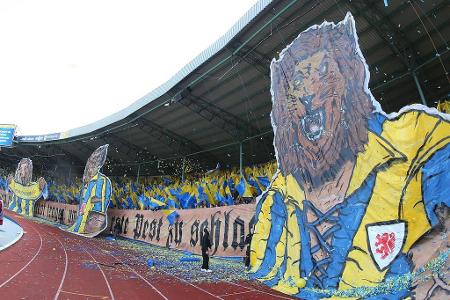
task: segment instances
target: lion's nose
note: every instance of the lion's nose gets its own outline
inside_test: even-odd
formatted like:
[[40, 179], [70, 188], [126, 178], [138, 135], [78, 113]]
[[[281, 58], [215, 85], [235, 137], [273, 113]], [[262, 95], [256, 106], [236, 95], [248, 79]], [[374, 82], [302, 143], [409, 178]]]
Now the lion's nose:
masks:
[[310, 94], [312, 95], [308, 95], [306, 96], [300, 97], [300, 101], [304, 104], [306, 104], [304, 105], [310, 104], [310, 103], [314, 97], [314, 94]]
[[311, 103], [315, 95], [316, 94], [313, 94], [305, 96], [299, 98], [299, 99], [304, 106], [305, 106], [307, 110], [309, 110], [311, 106]]

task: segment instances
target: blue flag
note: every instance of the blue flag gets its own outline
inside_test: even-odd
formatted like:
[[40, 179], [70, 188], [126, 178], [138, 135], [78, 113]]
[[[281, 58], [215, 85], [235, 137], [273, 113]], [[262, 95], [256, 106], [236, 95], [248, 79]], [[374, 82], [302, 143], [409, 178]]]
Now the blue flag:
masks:
[[130, 196], [127, 196], [126, 200], [127, 204], [127, 208], [130, 209], [135, 209], [135, 207], [132, 200]]
[[202, 186], [198, 186], [199, 197], [198, 200], [197, 206], [203, 203], [206, 207], [210, 207], [210, 205], [208, 197], [204, 192], [204, 188]]
[[266, 176], [261, 176], [256, 178], [258, 179], [258, 180], [261, 185], [265, 188], [267, 188], [270, 184], [270, 179]]
[[216, 192], [215, 195], [215, 197], [219, 204], [220, 203], [222, 205], [226, 204], [226, 200], [228, 200], [224, 197], [218, 192]]
[[247, 181], [248, 183], [256, 189], [258, 195], [260, 195], [262, 192], [258, 184], [255, 180], [252, 179], [254, 178], [249, 177]]
[[234, 205], [234, 200], [232, 196], [231, 195], [227, 195], [225, 200], [227, 205], [232, 206], [230, 205]]
[[163, 210], [163, 214], [165, 214], [168, 221], [170, 225], [173, 225], [175, 222], [177, 217], [179, 217], [179, 215], [176, 210]]
[[239, 183], [236, 185], [236, 189], [240, 196], [242, 196], [244, 194], [245, 190], [245, 182], [243, 178], [241, 178]]

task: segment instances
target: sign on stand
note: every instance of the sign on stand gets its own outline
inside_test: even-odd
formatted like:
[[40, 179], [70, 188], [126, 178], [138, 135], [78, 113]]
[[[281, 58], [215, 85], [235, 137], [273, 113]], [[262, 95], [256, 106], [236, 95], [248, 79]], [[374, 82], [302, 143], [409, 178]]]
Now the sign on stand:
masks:
[[16, 125], [6, 124], [0, 124], [0, 147], [11, 147], [15, 132], [16, 128]]

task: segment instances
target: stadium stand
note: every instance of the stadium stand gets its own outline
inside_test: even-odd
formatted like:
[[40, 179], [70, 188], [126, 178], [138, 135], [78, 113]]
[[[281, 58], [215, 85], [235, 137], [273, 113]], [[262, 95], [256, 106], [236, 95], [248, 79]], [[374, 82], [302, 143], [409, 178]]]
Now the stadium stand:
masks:
[[[261, 195], [270, 182], [276, 170], [276, 161], [245, 168], [245, 175], [241, 177], [237, 168], [222, 171], [219, 167], [204, 174], [190, 175], [183, 181], [179, 178], [169, 176], [141, 178], [139, 183], [130, 178], [122, 177], [112, 178], [113, 193], [109, 208], [128, 209], [153, 210], [174, 208], [179, 209], [190, 209], [200, 207], [214, 207], [248, 203], [253, 202], [257, 196]], [[48, 184], [49, 192], [48, 200], [68, 204], [78, 204], [81, 182], [80, 178], [76, 178], [71, 181], [61, 183], [56, 180], [49, 180]], [[0, 180], [0, 188], [5, 190], [7, 186], [6, 179], [4, 175]]]

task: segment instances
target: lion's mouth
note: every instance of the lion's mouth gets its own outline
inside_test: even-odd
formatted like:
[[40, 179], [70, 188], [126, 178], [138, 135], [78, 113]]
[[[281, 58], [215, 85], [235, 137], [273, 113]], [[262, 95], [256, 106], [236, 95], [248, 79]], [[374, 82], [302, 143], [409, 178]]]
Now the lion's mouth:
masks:
[[325, 116], [324, 109], [322, 108], [316, 110], [305, 116], [300, 119], [302, 131], [308, 140], [313, 141], [318, 140], [322, 136], [325, 131]]

